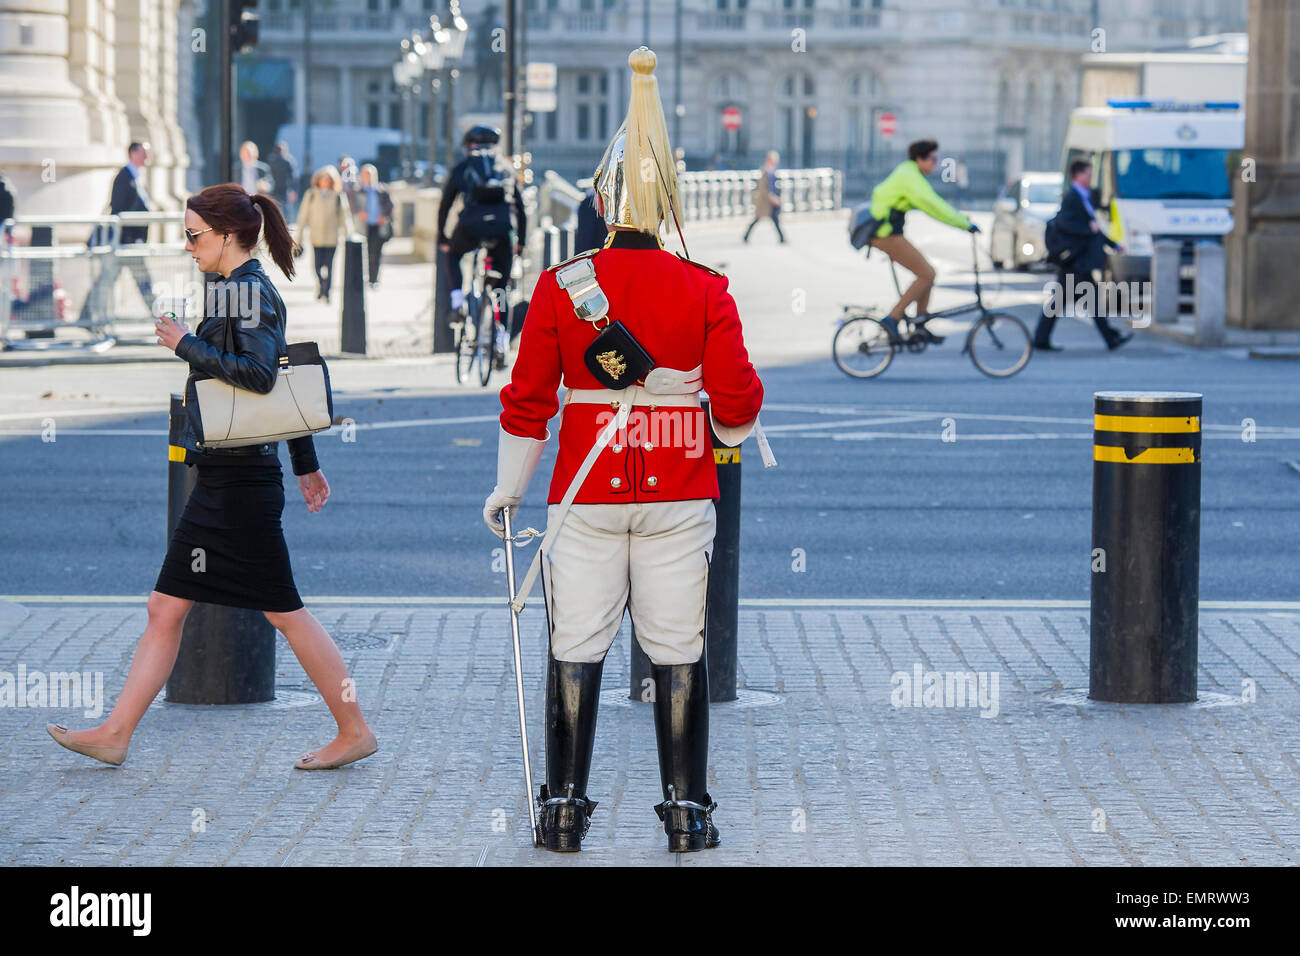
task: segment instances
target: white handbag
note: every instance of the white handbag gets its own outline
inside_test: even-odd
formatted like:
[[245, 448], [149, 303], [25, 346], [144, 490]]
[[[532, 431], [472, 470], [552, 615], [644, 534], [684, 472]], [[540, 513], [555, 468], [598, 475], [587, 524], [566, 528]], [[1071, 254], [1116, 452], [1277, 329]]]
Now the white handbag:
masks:
[[[264, 394], [237, 387], [214, 377], [194, 382], [198, 408], [198, 442], [201, 447], [216, 448], [249, 445], [305, 436], [330, 428], [333, 420], [332, 396], [327, 368], [315, 342], [286, 344], [278, 359], [276, 382], [272, 390]], [[234, 352], [230, 323], [227, 319], [226, 332], [227, 351]]]

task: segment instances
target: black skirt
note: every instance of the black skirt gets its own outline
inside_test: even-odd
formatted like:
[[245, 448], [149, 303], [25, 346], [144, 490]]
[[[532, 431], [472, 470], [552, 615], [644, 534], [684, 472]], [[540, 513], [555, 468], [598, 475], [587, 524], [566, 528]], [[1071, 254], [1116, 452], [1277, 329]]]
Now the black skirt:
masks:
[[296, 588], [280, 520], [285, 502], [282, 469], [276, 464], [243, 464], [197, 465], [198, 479], [172, 536], [154, 589], [162, 593], [203, 603], [275, 612], [294, 611], [304, 606]]

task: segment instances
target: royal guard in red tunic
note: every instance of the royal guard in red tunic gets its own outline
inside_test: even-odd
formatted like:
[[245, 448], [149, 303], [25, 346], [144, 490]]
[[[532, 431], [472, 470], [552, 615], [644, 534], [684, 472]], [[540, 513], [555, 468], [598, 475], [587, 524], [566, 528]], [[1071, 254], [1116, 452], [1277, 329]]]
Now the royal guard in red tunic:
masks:
[[488, 527], [503, 536], [502, 509], [518, 506], [549, 437], [548, 422], [560, 410], [559, 448], [549, 490], [548, 527], [535, 562], [513, 603], [521, 609], [540, 567], [550, 635], [546, 707], [546, 779], [539, 796], [541, 842], [550, 850], [579, 851], [596, 804], [587, 794], [603, 662], [627, 608], [638, 640], [651, 662], [655, 724], [664, 801], [656, 807], [673, 853], [704, 849], [719, 844], [707, 782], [709, 696], [705, 658], [705, 603], [719, 489], [709, 430], [699, 393], [707, 391], [714, 428], [724, 442], [737, 445], [756, 425], [764, 390], [744, 346], [740, 318], [723, 274], [664, 250], [658, 231], [665, 220], [678, 218], [678, 185], [654, 73], [656, 54], [643, 47], [629, 55], [633, 73], [629, 115], [605, 152], [595, 180], [599, 211], [610, 229], [605, 245], [545, 271], [536, 284], [510, 384], [502, 388], [497, 483], [483, 510]]

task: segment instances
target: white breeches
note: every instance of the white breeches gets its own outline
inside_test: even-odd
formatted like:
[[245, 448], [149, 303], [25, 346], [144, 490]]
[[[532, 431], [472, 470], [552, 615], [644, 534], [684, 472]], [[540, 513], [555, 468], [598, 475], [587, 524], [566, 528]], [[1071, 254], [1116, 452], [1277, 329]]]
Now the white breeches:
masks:
[[[552, 545], [549, 562], [543, 561], [543, 579], [551, 628], [551, 653], [557, 660], [584, 662], [603, 661], [616, 635], [626, 608], [630, 611], [637, 640], [654, 664], [684, 664], [696, 661], [702, 656], [708, 565], [712, 554], [716, 520], [714, 505], [709, 498], [644, 503], [572, 505]], [[548, 507], [548, 521], [553, 521], [557, 505]]]

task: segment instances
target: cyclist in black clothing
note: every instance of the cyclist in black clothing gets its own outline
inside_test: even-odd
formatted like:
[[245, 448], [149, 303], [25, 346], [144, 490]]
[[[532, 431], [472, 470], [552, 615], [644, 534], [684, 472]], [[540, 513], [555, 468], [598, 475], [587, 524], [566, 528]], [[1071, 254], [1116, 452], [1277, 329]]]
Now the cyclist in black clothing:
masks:
[[[493, 288], [504, 288], [509, 280], [514, 255], [522, 254], [525, 238], [526, 218], [522, 197], [512, 169], [495, 152], [500, 135], [490, 127], [476, 126], [467, 132], [463, 141], [467, 156], [452, 169], [444, 185], [438, 215], [438, 238], [440, 250], [448, 252], [452, 310], [460, 311], [465, 301], [461, 260], [466, 253], [483, 245], [492, 259], [492, 269], [500, 275], [489, 279]], [[464, 203], [457, 225], [449, 240], [445, 233], [445, 225], [452, 203], [463, 193]], [[512, 206], [515, 217], [513, 225], [511, 219]]]

